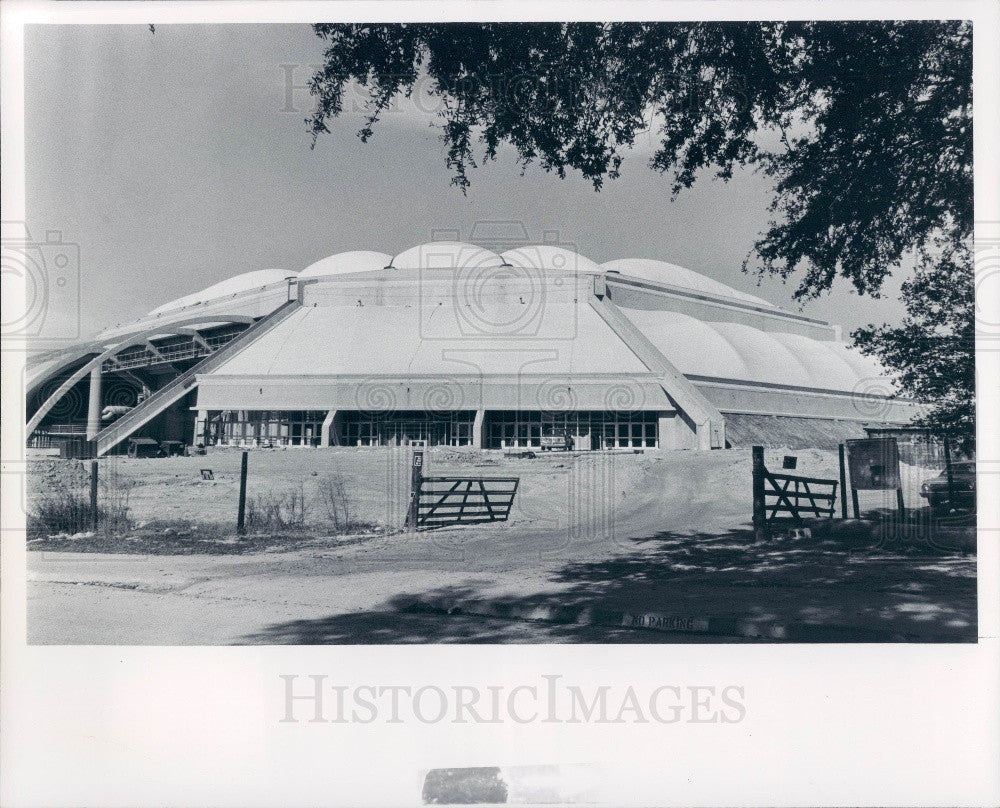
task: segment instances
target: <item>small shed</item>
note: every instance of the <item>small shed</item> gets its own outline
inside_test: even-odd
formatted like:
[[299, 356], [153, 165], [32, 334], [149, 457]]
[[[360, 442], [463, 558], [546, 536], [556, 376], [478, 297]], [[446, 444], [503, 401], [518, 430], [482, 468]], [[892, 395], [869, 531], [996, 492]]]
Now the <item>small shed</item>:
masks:
[[134, 458], [147, 457], [156, 457], [160, 455], [161, 449], [159, 442], [152, 438], [146, 437], [129, 438], [128, 456]]
[[161, 442], [160, 446], [164, 454], [169, 457], [172, 456], [179, 456], [184, 454], [186, 446], [182, 441], [176, 440], [166, 440]]

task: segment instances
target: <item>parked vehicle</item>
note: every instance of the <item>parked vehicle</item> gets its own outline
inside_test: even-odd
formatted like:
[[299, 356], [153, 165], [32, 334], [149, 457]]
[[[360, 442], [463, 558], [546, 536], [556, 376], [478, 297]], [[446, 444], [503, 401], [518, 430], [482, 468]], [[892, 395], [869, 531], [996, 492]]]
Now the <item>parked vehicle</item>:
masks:
[[939, 475], [924, 481], [921, 485], [920, 496], [926, 499], [933, 510], [968, 509], [976, 509], [976, 466], [975, 461], [952, 463], [952, 476], [953, 502], [949, 498], [949, 490], [947, 469], [941, 471]]

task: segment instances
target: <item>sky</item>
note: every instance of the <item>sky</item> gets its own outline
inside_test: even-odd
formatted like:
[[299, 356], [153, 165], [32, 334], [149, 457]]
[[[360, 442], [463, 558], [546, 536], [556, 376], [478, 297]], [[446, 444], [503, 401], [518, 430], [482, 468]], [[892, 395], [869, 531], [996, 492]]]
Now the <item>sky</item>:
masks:
[[473, 171], [467, 196], [451, 184], [431, 107], [406, 102], [385, 116], [366, 145], [356, 135], [364, 119], [354, 109], [333, 122], [312, 150], [306, 122], [312, 102], [303, 86], [322, 56], [323, 44], [307, 25], [156, 26], [29, 26], [25, 40], [27, 225], [35, 243], [60, 230], [63, 241], [79, 244], [79, 288], [51, 297], [49, 319], [79, 319], [83, 336], [136, 318], [163, 303], [242, 272], [270, 267], [298, 271], [328, 254], [365, 248], [392, 254], [436, 238], [467, 240], [496, 221], [534, 243], [553, 238], [597, 262], [630, 257], [654, 258], [684, 266], [790, 309], [852, 329], [870, 323], [898, 323], [904, 310], [898, 301], [899, 275], [887, 281], [882, 299], [861, 298], [840, 278], [831, 293], [802, 307], [791, 299], [795, 284], [741, 274], [741, 264], [767, 223], [772, 183], [758, 174], [740, 171], [727, 183], [707, 173], [672, 202], [669, 179], [647, 166], [653, 143], [645, 138], [627, 155], [621, 176], [597, 192], [577, 174], [561, 179], [533, 165], [522, 172], [511, 149], [502, 150], [497, 161]]

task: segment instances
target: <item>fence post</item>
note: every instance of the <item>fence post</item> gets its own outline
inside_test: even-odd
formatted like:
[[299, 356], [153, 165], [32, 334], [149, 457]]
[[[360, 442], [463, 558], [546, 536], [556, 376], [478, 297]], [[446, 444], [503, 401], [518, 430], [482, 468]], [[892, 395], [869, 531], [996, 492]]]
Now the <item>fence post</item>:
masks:
[[248, 451], [243, 451], [241, 461], [240, 482], [239, 491], [238, 508], [237, 531], [238, 535], [244, 535], [246, 531], [245, 524], [246, 489], [248, 466]]
[[412, 460], [411, 471], [411, 489], [409, 506], [404, 527], [416, 528], [419, 512], [419, 503], [423, 464], [423, 451], [414, 451]]
[[98, 506], [98, 462], [95, 458], [90, 465], [90, 488], [89, 492], [90, 504], [90, 514], [92, 527], [95, 531], [98, 526], [99, 517]]
[[848, 517], [847, 492], [847, 483], [845, 453], [845, 445], [841, 442], [838, 447], [839, 461], [839, 470], [840, 494], [842, 518], [846, 520]]
[[766, 519], [764, 451], [762, 446], [752, 446], [753, 518], [754, 538], [756, 542], [762, 542], [769, 538], [769, 533]]

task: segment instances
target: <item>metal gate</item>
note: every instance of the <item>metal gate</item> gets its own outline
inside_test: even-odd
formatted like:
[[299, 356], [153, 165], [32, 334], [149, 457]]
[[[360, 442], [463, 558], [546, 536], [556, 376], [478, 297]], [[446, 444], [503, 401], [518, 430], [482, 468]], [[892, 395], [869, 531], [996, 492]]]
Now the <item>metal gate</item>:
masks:
[[507, 520], [519, 485], [519, 477], [475, 477], [423, 476], [423, 452], [414, 452], [411, 483], [411, 499], [406, 521], [407, 527], [423, 527], [428, 528], [462, 524], [471, 524]]

